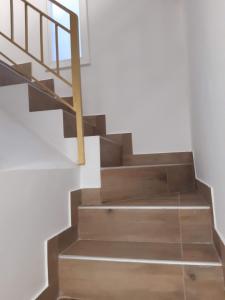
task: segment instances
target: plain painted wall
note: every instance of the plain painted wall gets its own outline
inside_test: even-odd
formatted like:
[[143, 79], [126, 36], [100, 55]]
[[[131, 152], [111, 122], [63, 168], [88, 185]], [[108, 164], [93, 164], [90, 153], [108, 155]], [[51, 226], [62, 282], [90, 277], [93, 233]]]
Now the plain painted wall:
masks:
[[0, 234], [1, 238], [0, 257], [0, 299], [4, 299], [11, 300], [15, 299], [26, 300], [34, 300], [43, 289], [47, 288], [47, 262], [46, 257], [47, 253], [47, 249], [45, 241], [66, 229], [70, 224], [69, 191], [79, 188], [79, 178], [78, 173], [71, 169], [63, 170], [54, 170], [27, 170], [0, 172]]
[[[28, 112], [29, 105], [27, 92], [27, 85], [22, 84], [8, 87], [0, 87], [0, 139], [1, 143], [0, 152], [0, 234], [1, 238], [0, 255], [0, 299], [15, 300], [13, 299], [30, 300], [36, 299], [37, 295], [47, 287], [47, 252], [46, 244], [47, 240], [61, 232], [70, 226], [70, 191], [82, 188], [100, 187], [100, 162], [99, 137], [85, 137], [86, 157], [86, 166], [79, 166], [69, 159], [66, 154], [60, 151], [60, 145], [65, 140], [63, 136], [63, 121], [60, 117], [61, 111], [55, 112], [56, 116], [51, 118], [55, 111], [37, 112], [32, 113]], [[76, 156], [75, 139], [68, 139], [72, 143], [67, 143], [65, 147], [68, 153], [72, 153]], [[50, 140], [56, 137], [54, 147]], [[50, 135], [47, 142], [47, 134]]]
[[[134, 153], [144, 153], [186, 151], [191, 150], [189, 112], [188, 103], [189, 99], [187, 61], [187, 51], [184, 32], [183, 19], [182, 0], [122, 0], [118, 1], [112, 0], [87, 0], [89, 21], [89, 33], [91, 56], [91, 64], [82, 68], [82, 79], [84, 107], [84, 113], [89, 115], [96, 114], [107, 114], [107, 128], [109, 133], [130, 132], [134, 133]], [[21, 30], [21, 19], [23, 15], [21, 7], [17, 7], [17, 15], [16, 19], [17, 25], [16, 36], [18, 41], [24, 41], [24, 26]], [[10, 55], [15, 56], [17, 61], [26, 61], [26, 58], [7, 43], [0, 39], [1, 45]], [[34, 54], [38, 52], [39, 45], [38, 34], [36, 39], [32, 38], [33, 29], [30, 36], [30, 46]], [[1, 19], [6, 31], [10, 32], [6, 25], [8, 20], [6, 5], [0, 9]], [[62, 96], [71, 95], [71, 91], [61, 84], [56, 84], [58, 93]], [[43, 79], [52, 76], [35, 66], [34, 70], [36, 76]], [[46, 0], [29, 0], [44, 10], [46, 9]], [[35, 28], [37, 20], [35, 17], [29, 20], [31, 28]], [[70, 71], [62, 72], [69, 78]]]
[[130, 132], [134, 133], [134, 153], [170, 152], [177, 151], [191, 151], [189, 104], [189, 93], [187, 65], [187, 50], [185, 37], [183, 8], [181, 0], [122, 0], [118, 1], [112, 0], [88, 0], [88, 6], [91, 58], [91, 65], [82, 68], [84, 110], [85, 114], [107, 114], [107, 128], [109, 133]]
[[225, 243], [225, 186], [224, 182], [225, 176], [225, 85], [225, 0], [186, 0], [187, 24], [189, 47], [190, 75], [191, 81], [192, 101], [191, 105], [192, 127], [192, 137], [194, 155], [197, 177], [204, 182], [211, 186], [213, 190], [216, 227]]

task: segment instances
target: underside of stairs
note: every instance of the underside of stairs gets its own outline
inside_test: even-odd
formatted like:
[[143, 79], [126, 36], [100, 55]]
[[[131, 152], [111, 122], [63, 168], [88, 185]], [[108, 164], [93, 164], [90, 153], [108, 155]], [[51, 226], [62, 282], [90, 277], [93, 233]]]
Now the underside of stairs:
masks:
[[[117, 134], [107, 134], [106, 127], [106, 119], [104, 115], [83, 117], [85, 136], [100, 136], [101, 155], [101, 189], [92, 189], [83, 191], [84, 199], [75, 206], [71, 206], [72, 221], [76, 226], [76, 240], [70, 245], [62, 250], [58, 258], [58, 270], [54, 276], [59, 283], [59, 299], [108, 300], [114, 299], [123, 300], [220, 300], [224, 299], [224, 282], [222, 264], [213, 241], [213, 213], [211, 205], [198, 188], [196, 183], [192, 153], [174, 153], [135, 155], [133, 154], [131, 133]], [[25, 74], [23, 70], [30, 70], [29, 64], [15, 68], [0, 61], [0, 86], [28, 83], [29, 87], [29, 106], [30, 112], [63, 109], [64, 138], [76, 137], [75, 115], [56, 101], [52, 95], [30, 80], [29, 73]], [[54, 91], [54, 81], [50, 79], [41, 82]], [[65, 101], [72, 102], [71, 98], [67, 97]], [[54, 298], [43, 298], [42, 299], [57, 300]]]

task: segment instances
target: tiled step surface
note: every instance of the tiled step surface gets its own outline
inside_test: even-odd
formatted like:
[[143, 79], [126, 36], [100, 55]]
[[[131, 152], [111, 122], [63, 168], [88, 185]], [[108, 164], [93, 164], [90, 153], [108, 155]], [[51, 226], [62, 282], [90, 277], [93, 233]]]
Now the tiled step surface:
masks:
[[[60, 286], [62, 294], [79, 297], [86, 299], [151, 299], [180, 299], [199, 300], [212, 299], [207, 297], [214, 295], [220, 300], [223, 299], [223, 281], [221, 264], [214, 246], [211, 244], [170, 244], [142, 243], [89, 241], [79, 240], [61, 254], [59, 262]], [[186, 289], [190, 287], [195, 281], [199, 281], [194, 288], [187, 292]], [[208, 282], [211, 289], [206, 292], [208, 286], [203, 286]], [[193, 293], [200, 298], [191, 298]], [[112, 281], [115, 285], [113, 289]], [[180, 284], [183, 280], [184, 284]]]
[[110, 138], [102, 137], [101, 135], [100, 140], [100, 145], [101, 151], [100, 155], [101, 159], [101, 165], [102, 167], [109, 166], [120, 166], [122, 163], [122, 149], [121, 145], [112, 140], [108, 139]]
[[211, 210], [208, 208], [204, 209], [194, 208], [183, 209], [182, 207], [175, 208], [153, 207], [103, 207], [79, 207], [79, 235], [80, 239], [113, 241], [153, 242], [160, 243], [180, 243], [181, 241], [184, 243], [212, 243], [211, 218]]
[[83, 240], [79, 240], [72, 245], [61, 254], [60, 258], [69, 259], [69, 257], [73, 257], [75, 259], [104, 260], [112, 260], [121, 261], [125, 260], [149, 262], [162, 262], [169, 263], [198, 264], [200, 265], [205, 263], [215, 265], [213, 266], [220, 265], [219, 257], [213, 244], [183, 244], [169, 243], [165, 244], [159, 243], [148, 243], [126, 242], [112, 242]]
[[158, 194], [178, 192], [189, 192], [195, 190], [195, 178], [194, 169], [192, 164], [177, 164], [175, 165], [145, 166], [116, 167], [106, 168], [102, 168], [101, 172], [102, 182], [102, 195], [103, 201], [109, 201], [129, 199], [134, 199]]
[[[209, 205], [205, 198], [200, 194], [197, 192], [194, 192], [190, 193], [177, 193], [161, 194], [139, 197], [135, 199], [127, 199], [108, 201], [103, 201], [101, 205], [104, 206], [114, 206], [112, 207], [119, 206], [156, 206], [175, 207], [179, 206], [184, 207], [196, 207], [200, 206], [202, 207], [206, 206], [208, 207]], [[90, 202], [89, 206], [90, 204], [91, 206], [91, 200]], [[97, 204], [92, 204], [95, 205]]]
[[180, 164], [193, 163], [193, 156], [191, 152], [180, 152], [176, 153], [168, 153], [152, 154], [136, 155], [128, 154], [123, 156], [123, 166], [147, 165], [176, 164]]
[[186, 266], [180, 265], [158, 264], [135, 263], [108, 261], [94, 261], [70, 259], [59, 259], [60, 286], [61, 294], [66, 295], [80, 299], [101, 300], [145, 300], [149, 299], [160, 300], [224, 300], [223, 276], [221, 267], [205, 266]]
[[0, 60], [0, 86], [5, 86], [9, 85], [25, 83], [29, 81], [24, 75], [19, 76], [17, 71], [11, 68], [6, 64]]

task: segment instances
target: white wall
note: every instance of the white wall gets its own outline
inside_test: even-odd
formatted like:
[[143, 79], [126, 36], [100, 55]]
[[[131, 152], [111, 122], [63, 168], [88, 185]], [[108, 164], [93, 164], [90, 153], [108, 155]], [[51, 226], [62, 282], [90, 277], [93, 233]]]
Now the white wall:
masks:
[[[0, 234], [1, 238], [0, 257], [0, 299], [15, 300], [13, 299], [30, 300], [35, 299], [47, 286], [47, 262], [46, 241], [70, 226], [70, 191], [82, 188], [100, 187], [100, 164], [99, 137], [91, 137], [85, 138], [86, 156], [86, 166], [77, 166], [66, 154], [69, 153], [76, 157], [76, 139], [68, 139], [67, 143], [63, 136], [63, 122], [60, 111], [50, 111], [29, 113], [28, 106], [27, 84], [6, 87], [0, 87], [0, 209]], [[65, 153], [60, 148], [63, 142], [65, 140]]]
[[[13, 118], [2, 110], [0, 110], [0, 139], [1, 143], [0, 152], [0, 171], [4, 170], [33, 169], [46, 169], [75, 168], [75, 164], [57, 151], [52, 147], [45, 143], [37, 136], [33, 134], [33, 132], [19, 123]], [[77, 172], [79, 173], [79, 169], [77, 166]], [[1, 91], [0, 93], [0, 99], [1, 97]]]
[[0, 299], [13, 300], [13, 299], [24, 300], [30, 300], [35, 299], [41, 291], [47, 287], [46, 256], [46, 246], [45, 241], [66, 229], [70, 224], [69, 196], [69, 191], [79, 188], [79, 174], [72, 169], [56, 170], [28, 170], [0, 172], [0, 234], [1, 238], [0, 257]]
[[183, 151], [191, 150], [189, 112], [188, 103], [189, 99], [186, 45], [184, 31], [182, 0], [122, 0], [118, 1], [112, 0], [88, 0], [89, 25], [91, 56], [91, 65], [82, 68], [84, 107], [85, 114], [107, 114], [107, 128], [109, 133], [124, 132], [134, 132], [134, 153], [145, 153]]
[[[137, 0], [133, 1], [125, 0], [118, 1], [110, 0], [87, 0], [88, 4], [90, 38], [91, 58], [91, 64], [82, 68], [84, 108], [85, 114], [107, 114], [107, 128], [109, 133], [124, 132], [132, 132], [134, 136], [134, 153], [144, 153], [186, 151], [191, 150], [190, 137], [190, 127], [188, 110], [187, 59], [186, 46], [184, 37], [182, 0]], [[13, 49], [1, 39], [1, 48], [10, 49], [9, 54], [16, 57], [18, 61], [26, 61], [26, 58]], [[63, 96], [72, 94], [64, 85], [57, 85], [57, 90]], [[47, 73], [42, 71], [35, 66], [35, 75], [40, 78], [52, 77]], [[46, 0], [29, 0], [42, 9], [46, 9]], [[31, 42], [32, 51], [37, 52], [39, 43], [37, 38]], [[18, 41], [24, 39], [23, 30], [18, 25], [17, 34]], [[4, 13], [6, 6], [1, 11], [3, 24], [7, 14]], [[35, 25], [35, 17], [30, 22], [31, 27]], [[69, 76], [70, 71], [65, 71], [64, 75]], [[18, 13], [22, 10], [18, 8]]]
[[225, 0], [186, 0], [186, 8], [187, 16], [190, 64], [190, 73], [192, 93], [192, 107], [191, 105], [193, 146], [197, 177], [212, 187], [214, 195], [214, 204], [217, 229], [225, 243], [225, 186], [224, 182], [225, 174], [225, 139], [224, 135], [225, 131], [225, 43]]

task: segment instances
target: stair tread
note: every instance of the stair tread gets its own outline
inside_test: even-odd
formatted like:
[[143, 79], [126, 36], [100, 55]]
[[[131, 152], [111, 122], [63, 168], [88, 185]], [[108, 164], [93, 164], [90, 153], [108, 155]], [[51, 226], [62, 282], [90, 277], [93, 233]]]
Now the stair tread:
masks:
[[153, 164], [139, 165], [127, 166], [121, 165], [123, 166], [107, 167], [103, 167], [100, 169], [105, 170], [114, 170], [123, 169], [121, 170], [130, 169], [145, 168], [154, 167], [152, 168], [160, 167], [183, 166], [191, 166], [194, 164], [192, 163], [168, 163], [164, 164]]
[[115, 141], [105, 136], [101, 135], [100, 134], [100, 139], [112, 144], [117, 146], [120, 147], [121, 147], [121, 145]]
[[169, 262], [190, 264], [194, 263], [205, 264], [221, 264], [215, 248], [213, 244], [187, 244], [165, 243], [136, 242], [115, 242], [99, 241], [79, 240], [73, 244], [60, 255], [61, 258], [72, 257], [79, 259], [91, 258], [114, 259], [119, 259], [153, 261]]
[[153, 206], [166, 207], [209, 207], [209, 205], [205, 198], [201, 195], [197, 193], [171, 193], [173, 194], [158, 195], [148, 196], [147, 198], [129, 199], [110, 201], [103, 202], [100, 207], [109, 207], [107, 206], [113, 207], [128, 206], [126, 207], [133, 206], [142, 206], [146, 207], [150, 206], [155, 207]]

